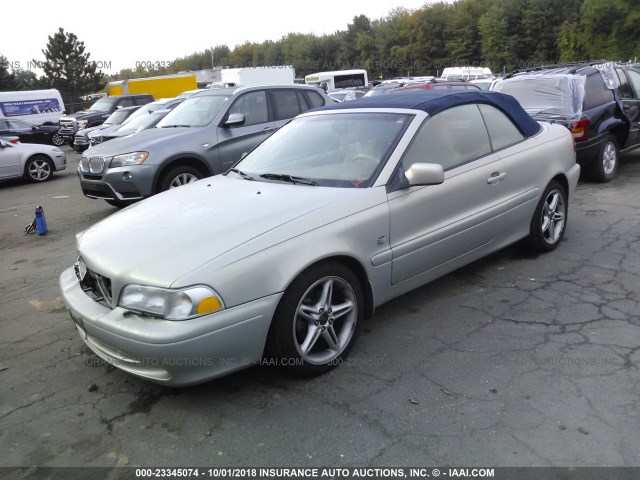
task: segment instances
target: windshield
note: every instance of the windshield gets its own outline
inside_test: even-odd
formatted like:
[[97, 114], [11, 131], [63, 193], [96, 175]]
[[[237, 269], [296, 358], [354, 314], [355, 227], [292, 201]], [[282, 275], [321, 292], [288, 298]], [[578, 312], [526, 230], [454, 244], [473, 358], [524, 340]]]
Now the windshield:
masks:
[[105, 98], [107, 99], [101, 99], [96, 102], [91, 106], [89, 110], [94, 111], [104, 112], [108, 112], [112, 110], [113, 104], [115, 100], [113, 99]]
[[295, 119], [267, 139], [236, 165], [235, 170], [252, 177], [256, 180], [288, 177], [312, 184], [344, 188], [367, 187], [371, 185], [384, 165], [411, 120], [412, 115], [384, 113], [332, 113]]
[[119, 125], [121, 124], [129, 117], [130, 111], [126, 111], [118, 110], [110, 115], [104, 123], [108, 125]]
[[201, 127], [210, 124], [223, 107], [229, 97], [225, 95], [203, 95], [188, 98], [176, 107], [162, 120], [157, 125], [158, 128], [167, 128], [179, 126], [190, 127]]
[[166, 114], [154, 113], [149, 113], [141, 117], [135, 118], [126, 123], [119, 128], [118, 127], [118, 132], [136, 132], [140, 130], [151, 127], [157, 123]]

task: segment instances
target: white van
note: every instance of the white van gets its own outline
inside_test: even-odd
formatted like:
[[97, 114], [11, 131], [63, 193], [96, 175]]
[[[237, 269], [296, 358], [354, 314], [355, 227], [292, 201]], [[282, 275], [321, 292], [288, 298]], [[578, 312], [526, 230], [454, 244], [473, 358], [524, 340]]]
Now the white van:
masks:
[[305, 78], [305, 84], [319, 87], [325, 82], [327, 86], [327, 90], [331, 90], [344, 88], [361, 87], [367, 87], [368, 83], [368, 78], [366, 70], [360, 69], [356, 69], [352, 70], [347, 70], [320, 72], [308, 75]]
[[441, 78], [447, 80], [476, 80], [493, 78], [493, 75], [490, 69], [485, 67], [482, 68], [478, 67], [446, 67], [442, 73]]
[[63, 114], [65, 107], [61, 96], [58, 90], [54, 89], [46, 90], [17, 91], [9, 92], [0, 92], [0, 118], [8, 118], [24, 120], [36, 125], [49, 124], [58, 124], [59, 119]]

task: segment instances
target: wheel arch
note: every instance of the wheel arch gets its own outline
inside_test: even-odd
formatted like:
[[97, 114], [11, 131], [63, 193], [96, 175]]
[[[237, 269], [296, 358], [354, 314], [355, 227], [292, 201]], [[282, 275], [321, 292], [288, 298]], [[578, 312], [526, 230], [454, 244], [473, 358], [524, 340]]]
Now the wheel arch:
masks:
[[41, 158], [47, 161], [51, 169], [52, 173], [56, 171], [55, 163], [52, 158], [47, 155], [43, 153], [34, 153], [25, 159], [23, 170], [23, 177], [27, 177], [28, 173], [27, 172], [27, 167], [30, 161], [35, 158]]
[[570, 195], [569, 183], [567, 178], [564, 174], [560, 173], [553, 177], [549, 183], [551, 183], [551, 181], [555, 181], [559, 183], [563, 188], [564, 189], [568, 200]]
[[163, 163], [154, 176], [153, 187], [153, 192], [158, 193], [159, 186], [166, 173], [173, 168], [179, 165], [184, 165], [192, 167], [201, 172], [205, 177], [213, 175], [213, 172], [206, 161], [202, 158], [196, 155], [191, 154], [189, 155], [181, 155], [172, 157]]
[[363, 315], [365, 319], [372, 317], [375, 310], [375, 306], [373, 292], [366, 270], [359, 260], [349, 255], [334, 255], [319, 259], [307, 265], [296, 274], [285, 287], [284, 292], [288, 289], [293, 281], [299, 277], [304, 272], [309, 269], [325, 263], [336, 262], [340, 263], [353, 272], [359, 280], [362, 290], [365, 302]]

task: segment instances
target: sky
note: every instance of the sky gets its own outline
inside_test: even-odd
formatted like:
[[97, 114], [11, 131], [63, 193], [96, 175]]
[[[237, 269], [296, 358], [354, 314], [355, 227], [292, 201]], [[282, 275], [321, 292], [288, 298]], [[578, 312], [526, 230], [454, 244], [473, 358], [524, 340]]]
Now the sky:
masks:
[[42, 52], [48, 40], [60, 27], [77, 35], [78, 39], [84, 42], [91, 59], [106, 73], [114, 73], [124, 68], [135, 68], [137, 62], [167, 62], [224, 43], [232, 49], [238, 44], [279, 39], [289, 33], [312, 33], [320, 35], [346, 29], [355, 15], [364, 14], [372, 20], [385, 17], [392, 8], [403, 7], [413, 10], [433, 0], [399, 0], [395, 3], [376, 0], [286, 0], [258, 1], [254, 0], [167, 2], [140, 0], [117, 2], [74, 2], [61, 9], [61, 3], [50, 0], [31, 0], [11, 3], [10, 14], [2, 23], [0, 30], [0, 54], [5, 56], [14, 68], [39, 70], [31, 63], [33, 59], [44, 60]]

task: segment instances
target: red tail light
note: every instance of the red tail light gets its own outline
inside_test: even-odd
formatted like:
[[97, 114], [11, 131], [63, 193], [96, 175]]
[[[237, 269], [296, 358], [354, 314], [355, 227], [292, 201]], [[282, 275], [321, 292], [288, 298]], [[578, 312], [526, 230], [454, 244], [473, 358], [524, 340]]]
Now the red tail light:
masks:
[[572, 134], [575, 141], [582, 141], [588, 139], [588, 129], [590, 122], [588, 118], [582, 118], [579, 120], [571, 122], [569, 128]]
[[21, 141], [17, 138], [15, 139], [10, 140], [10, 143], [15, 144], [19, 144], [20, 142]]

